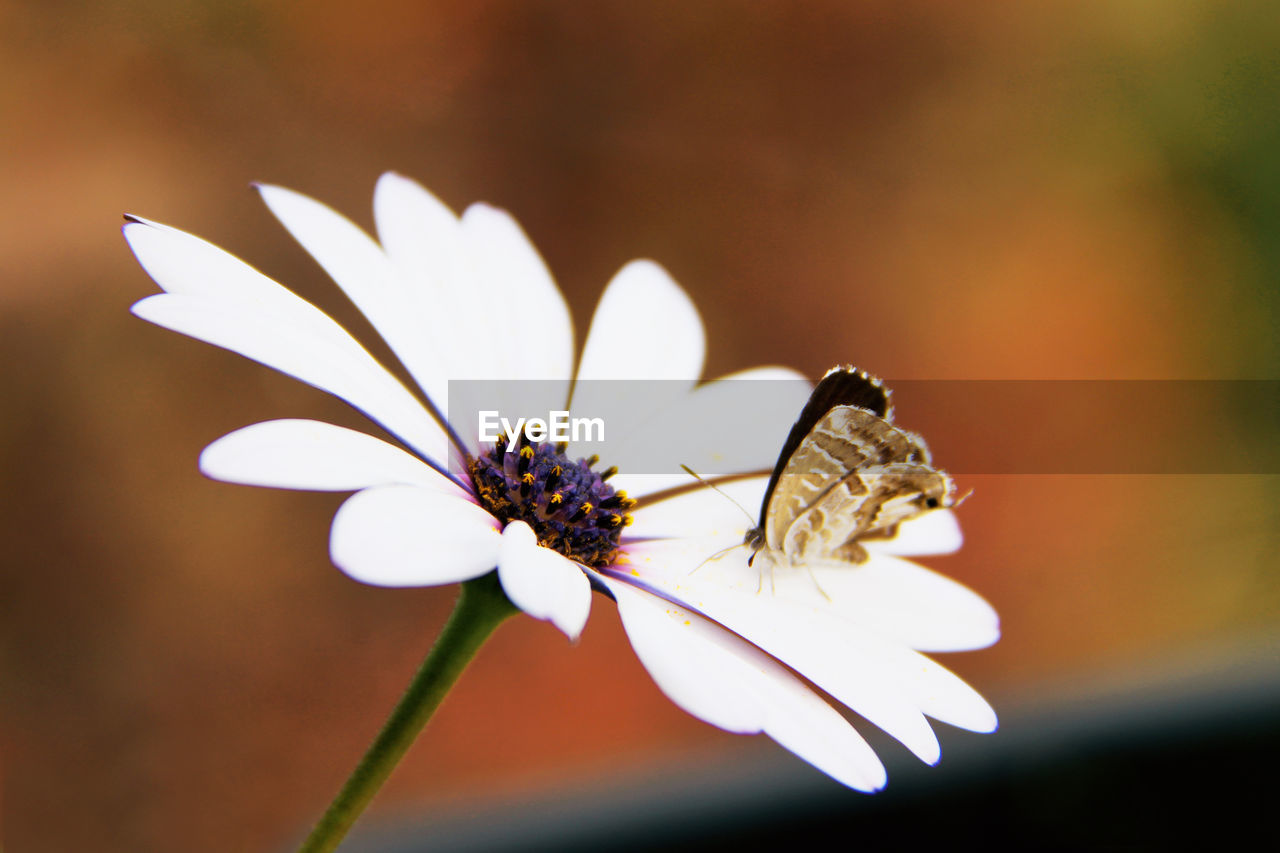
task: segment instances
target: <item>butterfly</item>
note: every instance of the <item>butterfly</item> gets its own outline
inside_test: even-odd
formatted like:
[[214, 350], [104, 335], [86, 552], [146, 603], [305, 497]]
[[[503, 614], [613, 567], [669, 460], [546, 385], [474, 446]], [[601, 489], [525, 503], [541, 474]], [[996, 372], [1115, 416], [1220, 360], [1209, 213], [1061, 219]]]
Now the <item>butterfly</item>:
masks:
[[870, 539], [893, 537], [902, 523], [930, 511], [955, 505], [954, 483], [946, 473], [933, 467], [929, 451], [922, 437], [893, 425], [890, 392], [879, 378], [848, 366], [832, 368], [817, 384], [783, 446], [764, 495], [758, 525], [747, 532], [744, 543], [753, 550], [749, 563], [763, 549], [775, 564], [786, 566], [831, 561], [863, 563], [869, 556], [861, 543]]

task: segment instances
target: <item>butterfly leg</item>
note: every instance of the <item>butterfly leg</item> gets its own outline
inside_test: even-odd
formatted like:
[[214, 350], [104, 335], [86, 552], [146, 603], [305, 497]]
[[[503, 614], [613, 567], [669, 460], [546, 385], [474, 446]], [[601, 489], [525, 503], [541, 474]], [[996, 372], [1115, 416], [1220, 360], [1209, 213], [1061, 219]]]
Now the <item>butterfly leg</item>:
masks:
[[810, 565], [806, 562], [805, 567], [815, 587], [825, 599], [829, 602], [833, 601], [831, 597], [818, 581]]

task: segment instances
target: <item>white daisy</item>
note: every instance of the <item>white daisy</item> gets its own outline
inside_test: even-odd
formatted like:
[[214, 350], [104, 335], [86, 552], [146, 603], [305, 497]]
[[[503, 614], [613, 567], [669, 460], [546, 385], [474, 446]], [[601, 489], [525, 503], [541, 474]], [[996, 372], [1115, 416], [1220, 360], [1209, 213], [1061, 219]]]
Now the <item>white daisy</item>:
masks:
[[[448, 425], [447, 384], [458, 379], [546, 380], [551, 391], [542, 411], [579, 406], [569, 379], [665, 379], [670, 399], [652, 401], [668, 423], [687, 423], [716, 403], [719, 384], [699, 385], [705, 349], [703, 326], [691, 301], [660, 266], [643, 260], [627, 264], [606, 287], [574, 373], [572, 328], [566, 304], [533, 246], [507, 213], [478, 203], [458, 217], [418, 184], [392, 173], [381, 177], [374, 196], [378, 241], [325, 205], [280, 187], [258, 187], [268, 206], [378, 330], [430, 402], [426, 406], [327, 314], [229, 254], [186, 232], [131, 217], [124, 234], [140, 263], [163, 290], [132, 307], [141, 318], [236, 352], [340, 397], [386, 428], [404, 447], [356, 431], [311, 420], [274, 420], [245, 427], [212, 443], [201, 456], [201, 470], [218, 480], [271, 487], [355, 492], [336, 513], [330, 538], [333, 561], [357, 581], [386, 586], [436, 585], [468, 580], [494, 571], [513, 604], [575, 638], [585, 626], [593, 587], [614, 598], [635, 651], [662, 690], [685, 710], [730, 732], [764, 733], [847, 786], [872, 792], [886, 783], [883, 764], [850, 724], [810, 683], [894, 736], [927, 763], [938, 760], [938, 742], [924, 716], [976, 731], [995, 730], [995, 714], [969, 685], [919, 653], [980, 648], [998, 639], [998, 617], [986, 602], [967, 588], [896, 556], [954, 551], [961, 541], [952, 513], [943, 509], [903, 525], [895, 540], [867, 543], [872, 558], [860, 566], [779, 572], [763, 589], [743, 547], [706, 561], [724, 547], [740, 544], [750, 523], [732, 503], [707, 488], [663, 498], [658, 490], [689, 478], [614, 476], [554, 445], [523, 442], [517, 454], [479, 445], [473, 432]], [[778, 382], [769, 407], [782, 435], [808, 393], [800, 382]], [[672, 460], [694, 465], [715, 455], [714, 435], [689, 431], [670, 452]], [[744, 506], [758, 506], [767, 478], [758, 476], [724, 487]], [[768, 470], [777, 447], [761, 446], [743, 470]], [[757, 368], [730, 379], [796, 378], [784, 368]], [[450, 473], [450, 453], [465, 466]]]

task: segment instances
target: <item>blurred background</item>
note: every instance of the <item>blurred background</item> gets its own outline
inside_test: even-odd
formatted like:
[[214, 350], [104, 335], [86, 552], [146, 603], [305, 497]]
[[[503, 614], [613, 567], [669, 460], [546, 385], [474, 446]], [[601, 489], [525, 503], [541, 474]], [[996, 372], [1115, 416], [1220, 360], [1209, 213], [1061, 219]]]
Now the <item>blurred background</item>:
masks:
[[[118, 236], [122, 212], [141, 214], [209, 238], [326, 308], [369, 343], [372, 331], [247, 187], [259, 179], [306, 192], [371, 228], [373, 182], [388, 168], [414, 177], [458, 210], [483, 199], [513, 212], [568, 295], [580, 338], [605, 282], [629, 258], [656, 258], [694, 297], [709, 331], [708, 377], [763, 363], [789, 364], [813, 376], [850, 361], [891, 379], [1280, 379], [1280, 20], [1271, 2], [858, 2], [290, 2], [286, 0], [44, 1], [0, 4], [0, 471], [4, 552], [0, 599], [3, 832], [11, 850], [280, 850], [299, 839], [351, 769], [443, 623], [457, 589], [387, 590], [361, 586], [331, 567], [328, 522], [343, 496], [250, 489], [205, 481], [194, 463], [207, 442], [252, 421], [302, 416], [361, 426], [344, 404], [241, 358], [133, 319], [128, 305], [156, 290]], [[870, 734], [891, 770], [885, 795], [852, 795], [764, 739], [730, 736], [686, 716], [659, 693], [631, 653], [612, 607], [600, 599], [578, 645], [531, 618], [512, 619], [487, 646], [370, 811], [351, 849], [412, 851], [425, 836], [480, 850], [576, 831], [587, 847], [639, 845], [656, 827], [684, 840], [750, 829], [758, 840], [826, 830], [864, 839], [965, 832], [995, 840], [1168, 840], [1171, 833], [1258, 822], [1277, 790], [1247, 773], [1275, 756], [1280, 704], [1280, 484], [1274, 475], [964, 476], [963, 552], [925, 562], [982, 592], [1002, 614], [1003, 641], [987, 651], [938, 657], [989, 696], [1003, 720], [995, 736], [943, 730], [941, 765], [923, 769], [901, 747]], [[900, 422], [947, 442], [947, 412], [920, 411], [899, 396]], [[1013, 445], [1033, 439], [1013, 415], [971, 439]], [[1086, 445], [1124, 428], [1101, 411], [1073, 427]], [[1187, 419], [1241, 417], [1210, 406]]]

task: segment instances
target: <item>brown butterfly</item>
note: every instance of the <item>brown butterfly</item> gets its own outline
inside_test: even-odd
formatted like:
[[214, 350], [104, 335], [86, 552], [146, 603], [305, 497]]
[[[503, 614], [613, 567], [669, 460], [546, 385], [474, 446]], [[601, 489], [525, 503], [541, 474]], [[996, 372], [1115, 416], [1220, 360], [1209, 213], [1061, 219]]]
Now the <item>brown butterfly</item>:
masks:
[[864, 562], [868, 555], [860, 543], [869, 539], [893, 537], [902, 523], [935, 509], [954, 506], [954, 482], [945, 472], [934, 468], [922, 437], [893, 425], [890, 393], [879, 379], [849, 366], [830, 369], [816, 387], [786, 439], [763, 498], [758, 526], [748, 532], [743, 542], [753, 549], [752, 561], [762, 548], [777, 564], [792, 565], [827, 561]]

